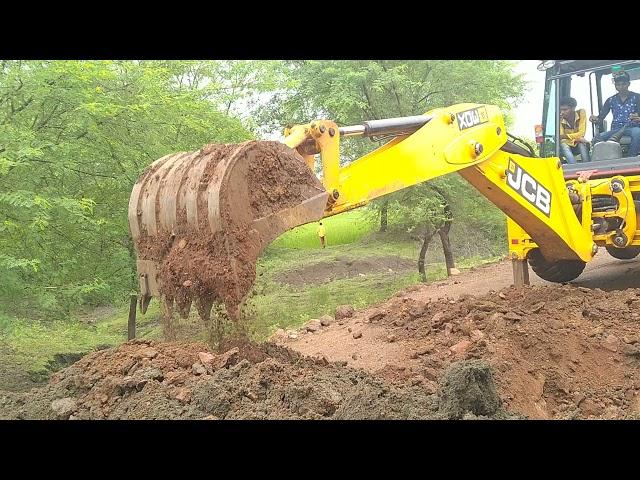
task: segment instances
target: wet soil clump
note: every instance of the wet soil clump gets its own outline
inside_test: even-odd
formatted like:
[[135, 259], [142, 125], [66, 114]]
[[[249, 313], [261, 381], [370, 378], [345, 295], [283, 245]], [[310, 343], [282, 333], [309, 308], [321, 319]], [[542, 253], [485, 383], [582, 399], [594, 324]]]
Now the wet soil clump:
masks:
[[[154, 164], [138, 180], [143, 192], [138, 203], [138, 216], [148, 219], [141, 223], [140, 232], [135, 244], [139, 259], [154, 261], [160, 291], [166, 305], [167, 315], [172, 315], [175, 310], [184, 318], [194, 303], [199, 315], [208, 323], [212, 306], [218, 303], [226, 306], [226, 313], [233, 318], [239, 318], [240, 307], [255, 281], [257, 259], [264, 246], [284, 231], [276, 213], [300, 204], [314, 194], [323, 192], [322, 185], [297, 152], [278, 142], [251, 141], [240, 144], [208, 145], [196, 152], [178, 154], [168, 160], [174, 167], [167, 169]], [[155, 195], [155, 205], [148, 200], [144, 208], [155, 208], [155, 223], [145, 217], [142, 206], [145, 196]], [[269, 220], [256, 229], [255, 221], [267, 216]], [[170, 228], [165, 228], [167, 216], [173, 219]], [[155, 225], [155, 231], [147, 229], [149, 221]]]

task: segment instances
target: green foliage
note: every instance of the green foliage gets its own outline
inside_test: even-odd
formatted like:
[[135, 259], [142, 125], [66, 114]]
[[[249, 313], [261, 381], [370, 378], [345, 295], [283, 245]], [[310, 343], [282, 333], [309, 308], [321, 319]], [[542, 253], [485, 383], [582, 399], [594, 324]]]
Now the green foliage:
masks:
[[444, 208], [447, 202], [444, 196], [434, 189], [431, 183], [423, 183], [408, 189], [402, 190], [388, 196], [388, 221], [391, 227], [412, 234], [423, 234], [425, 230], [434, 231], [441, 227], [447, 218]]
[[214, 88], [220, 66], [213, 62], [101, 61], [3, 61], [0, 67], [0, 279], [0, 300], [5, 310], [34, 313], [65, 312], [80, 304], [96, 304], [124, 297], [135, 286], [134, 266], [127, 220], [128, 199], [134, 182], [145, 167], [158, 158], [172, 152], [197, 149], [210, 142], [236, 142], [251, 138], [251, 134], [240, 122], [220, 110], [229, 104], [226, 96], [216, 97]]
[[[507, 112], [522, 96], [525, 84], [521, 77], [512, 73], [513, 62], [490, 60], [436, 60], [414, 61], [390, 60], [309, 60], [282, 62], [280, 75], [273, 75], [280, 82], [278, 91], [273, 92], [268, 103], [257, 114], [265, 129], [278, 130], [288, 123], [305, 123], [317, 118], [328, 118], [342, 125], [357, 124], [365, 120], [422, 114], [434, 108], [469, 102], [497, 104]], [[353, 159], [372, 149], [371, 140], [350, 140], [342, 143], [345, 159]]]
[[[509, 61], [357, 61], [0, 61], [0, 343], [8, 345], [23, 366], [41, 372], [55, 353], [85, 352], [101, 344], [116, 344], [126, 339], [128, 294], [136, 289], [135, 262], [127, 221], [128, 199], [135, 180], [148, 164], [166, 154], [202, 148], [205, 143], [239, 142], [254, 137], [273, 138], [287, 124], [327, 117], [342, 125], [357, 124], [364, 120], [416, 114], [462, 101], [498, 104], [507, 115], [522, 93], [524, 83], [512, 74]], [[414, 272], [378, 273], [298, 288], [281, 286], [273, 277], [278, 273], [306, 263], [335, 260], [338, 255], [356, 259], [393, 255], [415, 259], [420, 245], [405, 234], [442, 222], [444, 201], [451, 206], [454, 218], [451, 237], [462, 268], [503, 252], [505, 232], [504, 215], [455, 175], [384, 197], [393, 206], [389, 211], [389, 233], [373, 233], [379, 221], [378, 201], [364, 209], [326, 219], [329, 248], [320, 250], [313, 223], [279, 237], [259, 261], [258, 294], [253, 299], [259, 317], [253, 326], [255, 338], [264, 338], [278, 327], [298, 326], [311, 317], [333, 312], [338, 304], [350, 303], [359, 308], [383, 300], [401, 288], [419, 281]], [[92, 323], [77, 321], [74, 316], [80, 306], [87, 309], [104, 304], [124, 305], [115, 316]], [[159, 335], [158, 304], [153, 301], [148, 314], [138, 318], [138, 336], [149, 338]], [[366, 138], [343, 141], [343, 162], [349, 162], [378, 146]], [[432, 248], [427, 254], [429, 279], [445, 276], [439, 252]]]
[[[278, 284], [265, 287], [264, 292], [249, 302], [258, 313], [256, 320], [251, 324], [252, 334], [257, 340], [264, 340], [278, 328], [297, 328], [312, 318], [318, 318], [324, 314], [334, 314], [337, 305], [350, 304], [359, 309], [388, 299], [396, 292], [418, 282], [417, 273], [406, 273], [399, 274], [370, 274], [363, 277], [335, 280], [325, 284], [300, 287], [286, 287]], [[433, 279], [443, 278], [442, 271], [437, 274], [433, 272]]]
[[[324, 314], [334, 315], [337, 305], [350, 304], [359, 309], [389, 299], [396, 291], [421, 282], [416, 269], [379, 273], [369, 272], [365, 275], [333, 280], [325, 283], [294, 286], [281, 285], [277, 276], [294, 268], [304, 268], [316, 264], [330, 265], [338, 259], [342, 261], [366, 259], [373, 263], [380, 257], [397, 256], [415, 261], [420, 243], [413, 241], [406, 241], [393, 234], [373, 234], [358, 241], [325, 249], [307, 249], [299, 248], [267, 250], [258, 263], [258, 277], [255, 289], [257, 294], [249, 300], [256, 314], [251, 326], [254, 337], [258, 340], [265, 339], [278, 328], [296, 328], [312, 318], [318, 318]], [[428, 268], [427, 275], [429, 282], [446, 278], [446, 269], [441, 259], [441, 253], [432, 248], [427, 255]], [[458, 259], [457, 267], [463, 269], [486, 263], [488, 257], [496, 261], [496, 256], [486, 255], [480, 256], [473, 252]]]
[[[293, 94], [287, 95], [287, 91], [279, 95], [273, 105], [282, 114], [299, 113], [293, 118], [287, 118], [291, 122], [307, 121], [317, 116], [327, 115], [340, 124], [370, 119], [421, 114], [434, 108], [464, 102], [494, 103], [508, 111], [513, 100], [521, 96], [524, 85], [520, 77], [512, 73], [512, 63], [507, 61], [459, 60], [412, 61], [386, 60], [339, 61], [304, 61], [284, 62], [289, 74], [288, 81]], [[271, 116], [275, 119], [282, 118], [278, 115]]]
[[[258, 135], [279, 133], [284, 125], [321, 117], [330, 118], [341, 124], [354, 124], [366, 119], [419, 114], [436, 107], [461, 102], [495, 103], [507, 111], [519, 99], [524, 82], [512, 74], [510, 61], [393, 61], [359, 60], [349, 61], [0, 61], [0, 304], [3, 310], [31, 316], [65, 313], [80, 305], [95, 305], [124, 299], [135, 287], [135, 263], [127, 222], [128, 198], [136, 178], [149, 163], [169, 153], [197, 149], [210, 142], [238, 142]], [[406, 231], [438, 220], [443, 199], [452, 204], [454, 219], [469, 211], [485, 220], [499, 217], [484, 215], [483, 208], [470, 208], [467, 202], [486, 202], [466, 186], [459, 189], [454, 180], [446, 179], [440, 184], [447, 195], [436, 195], [434, 188], [421, 185], [389, 197], [394, 203], [388, 223]], [[373, 224], [347, 230], [331, 226], [342, 222], [341, 216], [327, 220], [337, 244], [350, 242], [367, 234]], [[316, 242], [313, 224], [278, 239], [280, 247]], [[375, 147], [369, 139], [343, 142], [346, 163]], [[484, 220], [478, 228], [496, 228]]]
[[[123, 307], [93, 322], [54, 318], [49, 319], [45, 322], [7, 316], [0, 313], [0, 343], [9, 347], [14, 357], [26, 370], [34, 373], [44, 371], [56, 353], [82, 353], [90, 351], [101, 345], [116, 345], [126, 340], [127, 333], [128, 307]], [[146, 338], [157, 333], [159, 310], [157, 302], [152, 302], [146, 315], [139, 315], [137, 322], [137, 337]]]
[[[280, 90], [274, 93], [268, 105], [257, 113], [265, 126], [274, 129], [288, 123], [305, 123], [316, 118], [329, 118], [341, 125], [357, 124], [365, 120], [422, 114], [432, 109], [458, 103], [487, 103], [501, 107], [508, 119], [509, 111], [522, 97], [526, 85], [521, 76], [513, 74], [513, 63], [508, 61], [484, 60], [438, 60], [416, 61], [382, 60], [326, 61], [283, 61]], [[478, 210], [469, 207], [475, 204], [487, 205], [483, 197], [454, 175], [392, 194], [372, 202], [369, 207], [373, 217], [378, 216], [382, 205], [388, 203], [389, 227], [411, 231], [432, 227], [442, 222], [444, 202], [451, 204], [454, 224], [463, 214], [467, 222], [467, 212]], [[342, 142], [343, 162], [351, 161], [376, 147], [369, 139], [349, 139]], [[491, 218], [501, 219], [496, 207], [488, 206], [493, 210]], [[484, 218], [481, 211], [477, 220]]]

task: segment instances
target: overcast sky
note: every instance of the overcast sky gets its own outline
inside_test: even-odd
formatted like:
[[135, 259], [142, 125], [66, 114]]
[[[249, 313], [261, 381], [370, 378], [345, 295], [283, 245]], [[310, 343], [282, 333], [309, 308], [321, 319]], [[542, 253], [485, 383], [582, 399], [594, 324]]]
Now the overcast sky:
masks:
[[545, 73], [537, 70], [537, 65], [541, 62], [538, 60], [526, 60], [519, 62], [516, 72], [524, 74], [524, 79], [529, 82], [528, 88], [523, 101], [518, 107], [513, 110], [514, 125], [508, 130], [513, 134], [517, 136], [522, 136], [531, 139], [535, 138], [535, 125], [541, 123], [542, 119], [542, 109], [544, 89], [544, 83]]

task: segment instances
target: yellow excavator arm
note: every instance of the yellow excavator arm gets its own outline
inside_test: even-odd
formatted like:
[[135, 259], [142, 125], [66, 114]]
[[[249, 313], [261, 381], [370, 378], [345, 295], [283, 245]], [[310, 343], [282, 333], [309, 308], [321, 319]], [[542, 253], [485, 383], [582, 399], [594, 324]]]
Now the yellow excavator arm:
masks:
[[[593, 241], [590, 222], [581, 223], [574, 211], [559, 159], [530, 157], [506, 151], [507, 137], [503, 116], [499, 108], [491, 105], [460, 104], [451, 107], [432, 110], [421, 116], [366, 122], [362, 125], [339, 128], [331, 121], [318, 121], [288, 129], [284, 143], [294, 148], [305, 145], [305, 157], [308, 165], [312, 167], [309, 140], [313, 140], [322, 162], [322, 182], [329, 195], [325, 217], [363, 206], [374, 198], [456, 171], [528, 233], [547, 260], [590, 260], [598, 249]], [[341, 168], [339, 164], [339, 146], [341, 138], [355, 135], [371, 136], [392, 134], [395, 138], [383, 146]]]

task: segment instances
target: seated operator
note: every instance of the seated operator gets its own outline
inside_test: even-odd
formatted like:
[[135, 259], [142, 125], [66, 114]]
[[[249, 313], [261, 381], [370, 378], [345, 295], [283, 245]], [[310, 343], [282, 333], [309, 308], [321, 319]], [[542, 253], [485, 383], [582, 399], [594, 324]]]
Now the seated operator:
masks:
[[607, 132], [602, 132], [594, 138], [594, 143], [607, 140], [620, 130], [624, 128], [624, 135], [631, 137], [631, 143], [629, 149], [629, 156], [636, 156], [640, 154], [640, 94], [629, 91], [630, 81], [629, 73], [624, 72], [614, 78], [614, 84], [618, 93], [607, 99], [604, 104], [602, 110], [598, 116], [593, 115], [589, 118], [593, 123], [598, 123], [606, 117], [611, 110], [614, 117], [611, 126], [611, 130]]
[[575, 99], [570, 97], [566, 97], [561, 100], [559, 105], [560, 111], [560, 131], [561, 151], [568, 164], [572, 164], [576, 163], [575, 155], [579, 153], [583, 162], [589, 162], [589, 146], [588, 141], [584, 138], [586, 131], [586, 123], [587, 117], [585, 109], [576, 110], [577, 103]]

